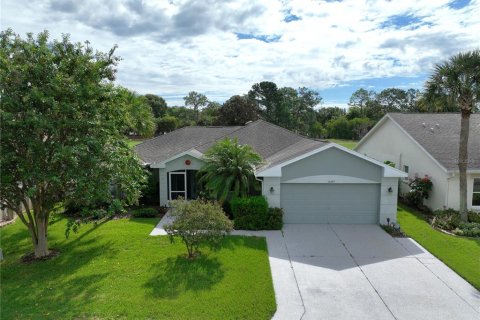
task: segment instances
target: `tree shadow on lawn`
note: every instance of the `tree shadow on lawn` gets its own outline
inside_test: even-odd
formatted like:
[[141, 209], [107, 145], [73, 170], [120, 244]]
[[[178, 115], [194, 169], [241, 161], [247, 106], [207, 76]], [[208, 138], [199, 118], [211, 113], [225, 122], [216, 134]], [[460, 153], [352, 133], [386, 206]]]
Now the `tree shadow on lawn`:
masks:
[[99, 239], [93, 238], [79, 242], [73, 241], [67, 245], [59, 246], [60, 255], [53, 259], [45, 261], [37, 261], [27, 264], [21, 263], [17, 260], [2, 266], [1, 280], [2, 284], [2, 311], [4, 317], [29, 318], [39, 318], [49, 314], [54, 318], [59, 317], [78, 316], [85, 312], [85, 306], [95, 299], [95, 295], [101, 292], [100, 281], [110, 275], [99, 264], [98, 269], [89, 268], [80, 269], [99, 257], [110, 257], [118, 254], [118, 250], [112, 248], [113, 242], [109, 241], [98, 244]]
[[239, 247], [245, 247], [251, 249], [259, 250], [267, 252], [267, 245], [265, 237], [257, 236], [230, 235], [226, 235], [222, 241], [221, 248], [222, 249], [236, 250]]
[[147, 290], [147, 294], [151, 295], [158, 298], [164, 298], [173, 299], [179, 296], [182, 292], [189, 291], [202, 291], [211, 289], [216, 284], [222, 280], [224, 276], [224, 271], [221, 264], [217, 258], [210, 258], [204, 255], [202, 255], [193, 260], [190, 260], [183, 256], [171, 257], [159, 263], [153, 264], [151, 268], [154, 274], [152, 278], [146, 282], [144, 286]]

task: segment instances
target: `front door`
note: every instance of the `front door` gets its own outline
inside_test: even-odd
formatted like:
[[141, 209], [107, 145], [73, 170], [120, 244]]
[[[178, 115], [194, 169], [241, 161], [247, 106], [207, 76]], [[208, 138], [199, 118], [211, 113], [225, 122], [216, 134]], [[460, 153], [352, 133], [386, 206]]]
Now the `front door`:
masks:
[[169, 172], [169, 193], [170, 191], [169, 198], [170, 200], [174, 200], [180, 197], [187, 199], [187, 188], [186, 190], [187, 182], [187, 176], [185, 171], [179, 171], [175, 172]]

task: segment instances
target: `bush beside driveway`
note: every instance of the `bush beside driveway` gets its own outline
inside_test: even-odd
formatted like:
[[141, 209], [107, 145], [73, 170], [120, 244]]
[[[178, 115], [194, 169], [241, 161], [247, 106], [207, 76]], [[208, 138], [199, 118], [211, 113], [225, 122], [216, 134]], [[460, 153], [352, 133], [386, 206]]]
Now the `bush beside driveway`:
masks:
[[414, 239], [433, 254], [479, 290], [480, 290], [480, 238], [471, 238], [454, 236], [446, 234], [431, 227], [421, 214], [412, 210], [405, 206], [400, 205], [398, 212], [398, 220], [403, 230], [406, 234]]

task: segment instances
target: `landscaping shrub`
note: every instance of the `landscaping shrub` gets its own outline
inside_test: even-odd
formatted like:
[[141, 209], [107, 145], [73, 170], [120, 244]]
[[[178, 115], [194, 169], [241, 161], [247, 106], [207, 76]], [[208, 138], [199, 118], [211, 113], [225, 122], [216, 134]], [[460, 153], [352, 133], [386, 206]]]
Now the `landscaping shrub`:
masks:
[[225, 215], [221, 207], [217, 202], [213, 202], [201, 199], [190, 201], [180, 199], [169, 202], [173, 209], [171, 214], [176, 219], [170, 224], [164, 227], [169, 236], [172, 243], [175, 239], [175, 235], [181, 237], [187, 248], [189, 258], [194, 258], [199, 252], [198, 248], [202, 245], [208, 245], [212, 248], [218, 248], [224, 235], [232, 230], [233, 224]]
[[264, 229], [267, 230], [281, 230], [283, 226], [283, 209], [281, 208], [276, 207], [274, 208], [269, 208], [268, 210], [268, 214], [266, 224]]
[[437, 210], [433, 212], [434, 216], [432, 220], [432, 225], [441, 229], [448, 230], [450, 231], [455, 229], [460, 225], [461, 221], [460, 217], [459, 212], [453, 209], [449, 208], [450, 209]]
[[475, 237], [480, 237], [480, 222], [477, 222], [479, 218], [480, 214], [473, 211], [469, 211], [468, 216], [469, 222], [462, 222], [460, 216], [459, 212], [453, 209], [446, 209], [442, 210], [437, 210], [434, 212], [434, 216], [432, 220], [432, 225], [438, 228], [449, 231], [456, 235], [462, 236]]
[[142, 195], [139, 200], [140, 205], [148, 206], [151, 205], [158, 205], [159, 201], [159, 169], [154, 169], [150, 168], [145, 171], [149, 172], [147, 182], [143, 187], [142, 191]]
[[140, 218], [151, 218], [157, 216], [159, 212], [154, 208], [139, 208], [137, 209], [131, 210], [130, 212], [133, 217]]
[[261, 230], [266, 228], [267, 221], [268, 217], [268, 203], [264, 196], [254, 196], [253, 197], [235, 198], [231, 200], [231, 207], [232, 215], [234, 220], [235, 228], [243, 230]]
[[423, 204], [423, 200], [429, 198], [429, 194], [432, 189], [433, 185], [431, 179], [427, 174], [422, 178], [416, 177], [409, 182], [410, 190], [405, 196], [407, 203], [416, 207], [421, 207]]
[[468, 220], [469, 222], [480, 223], [480, 212], [474, 211], [469, 211], [468, 214]]
[[475, 237], [480, 237], [480, 223], [470, 222], [467, 223], [463, 222], [459, 224], [458, 228], [452, 231], [455, 234], [460, 236]]

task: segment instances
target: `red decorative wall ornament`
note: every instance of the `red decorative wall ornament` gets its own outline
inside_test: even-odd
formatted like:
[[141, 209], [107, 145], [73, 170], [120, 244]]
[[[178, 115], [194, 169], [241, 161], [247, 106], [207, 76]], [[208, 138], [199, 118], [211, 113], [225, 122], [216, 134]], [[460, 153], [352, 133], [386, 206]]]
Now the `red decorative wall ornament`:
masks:
[[187, 159], [185, 161], [185, 165], [187, 165], [187, 166], [191, 165], [191, 160]]

